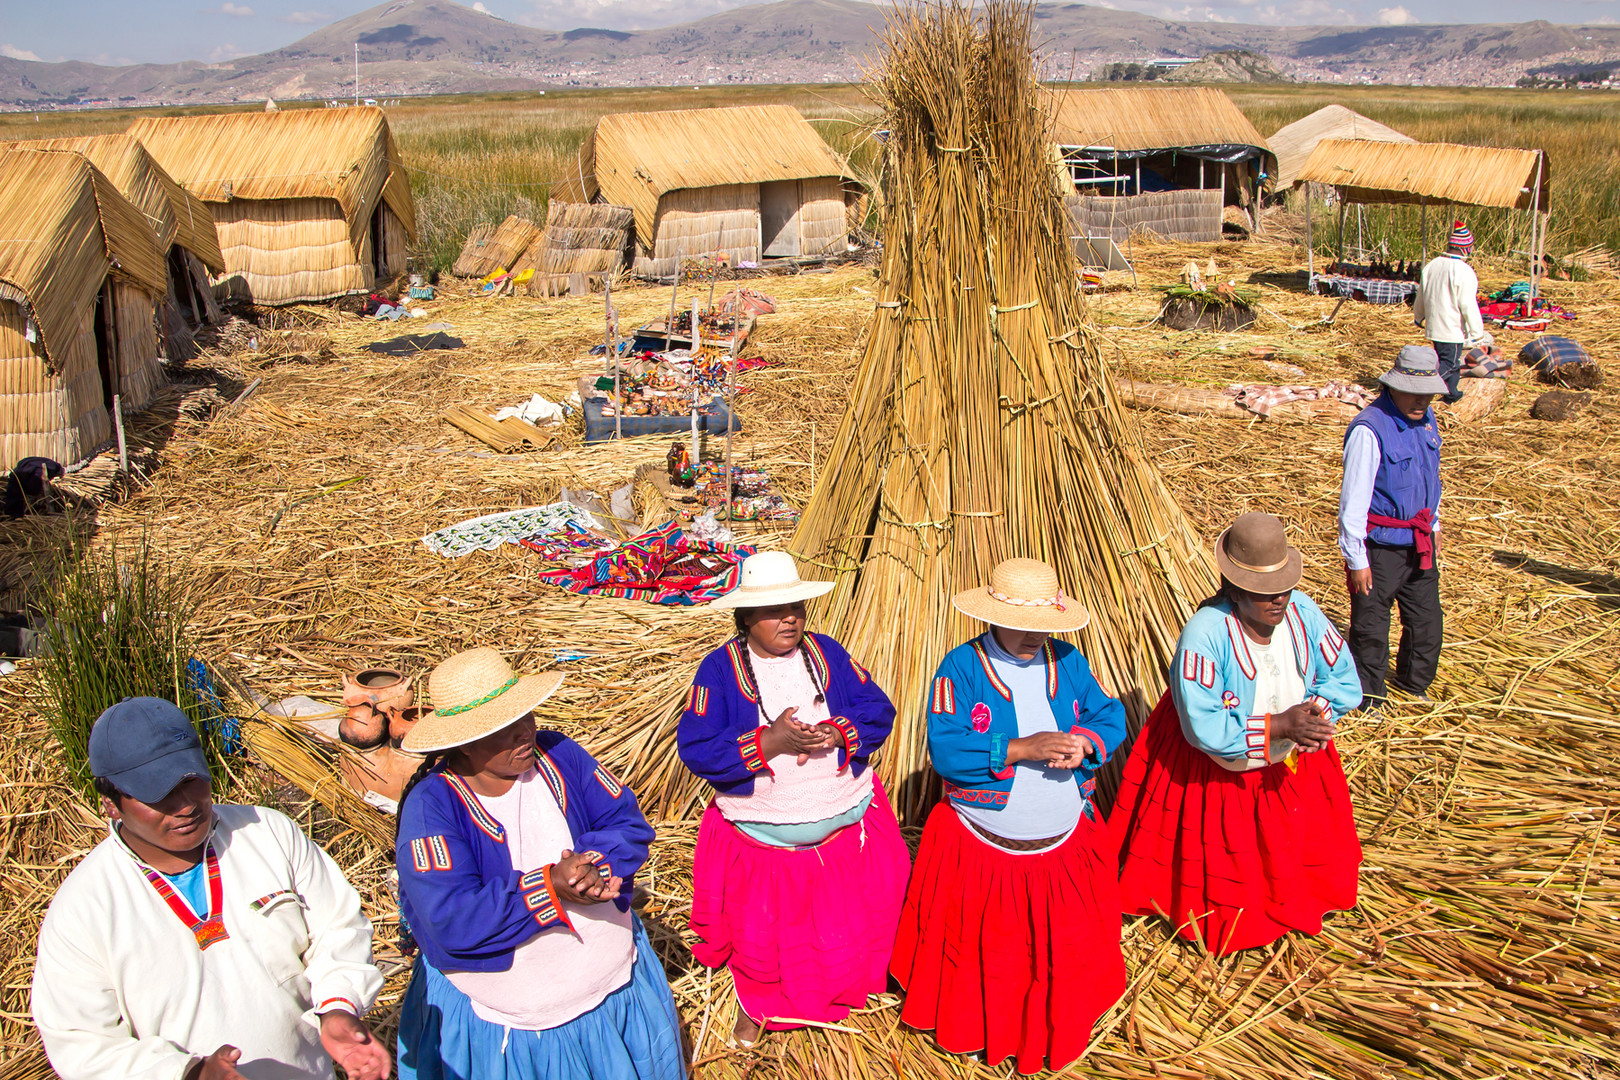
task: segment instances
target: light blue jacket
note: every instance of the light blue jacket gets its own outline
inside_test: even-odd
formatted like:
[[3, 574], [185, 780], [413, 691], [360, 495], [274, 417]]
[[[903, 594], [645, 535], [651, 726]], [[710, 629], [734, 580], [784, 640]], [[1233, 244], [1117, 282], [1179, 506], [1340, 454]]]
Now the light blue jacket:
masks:
[[[1267, 716], [1253, 714], [1257, 664], [1231, 605], [1224, 600], [1197, 610], [1187, 623], [1179, 639], [1170, 677], [1171, 692], [1186, 738], [1197, 749], [1216, 757], [1269, 763], [1280, 759], [1269, 753], [1272, 742]], [[1357, 707], [1363, 699], [1360, 682], [1346, 643], [1320, 609], [1304, 592], [1293, 591], [1283, 623], [1275, 632], [1289, 634], [1309, 698], [1321, 700], [1333, 721]]]

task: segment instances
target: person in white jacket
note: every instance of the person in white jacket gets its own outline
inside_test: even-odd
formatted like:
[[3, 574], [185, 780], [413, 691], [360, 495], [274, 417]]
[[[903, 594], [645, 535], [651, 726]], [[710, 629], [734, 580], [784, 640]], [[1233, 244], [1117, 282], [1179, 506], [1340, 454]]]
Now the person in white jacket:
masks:
[[382, 976], [371, 960], [371, 929], [355, 892], [334, 862], [285, 815], [262, 807], [212, 804], [208, 767], [195, 729], [176, 705], [156, 698], [130, 698], [100, 715], [89, 738], [89, 762], [111, 833], [82, 860], [56, 892], [41, 928], [32, 986], [32, 1012], [53, 1069], [64, 1080], [331, 1080], [334, 1059], [352, 1080], [387, 1080], [391, 1057], [361, 1019], [381, 988]]
[[1414, 295], [1413, 318], [1415, 324], [1423, 328], [1438, 357], [1440, 376], [1449, 388], [1442, 400], [1453, 404], [1462, 397], [1459, 387], [1462, 353], [1483, 335], [1484, 328], [1477, 297], [1479, 286], [1477, 275], [1467, 261], [1474, 244], [1472, 235], [1465, 222], [1455, 221], [1446, 252], [1430, 261], [1423, 267], [1419, 289]]

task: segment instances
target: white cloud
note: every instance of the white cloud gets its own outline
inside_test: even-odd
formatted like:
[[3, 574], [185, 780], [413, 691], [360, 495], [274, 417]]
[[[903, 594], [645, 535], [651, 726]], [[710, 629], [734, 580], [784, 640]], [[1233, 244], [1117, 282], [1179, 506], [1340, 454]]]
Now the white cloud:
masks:
[[480, 0], [472, 5], [472, 9], [477, 12], [485, 14], [491, 14], [485, 4]]
[[1412, 25], [1419, 21], [1403, 5], [1390, 8], [1380, 8], [1377, 13], [1379, 25], [1396, 26]]
[[329, 20], [331, 16], [324, 12], [304, 11], [294, 11], [279, 17], [279, 21], [292, 24], [309, 25], [323, 23]]
[[31, 51], [19, 48], [9, 43], [0, 44], [0, 56], [12, 59], [38, 62], [42, 59], [38, 55]]
[[245, 56], [249, 54], [246, 50], [242, 50], [233, 44], [227, 43], [213, 49], [210, 53], [208, 59], [210, 63], [221, 63]]
[[225, 0], [215, 13], [241, 18], [253, 17], [255, 11], [250, 7], [233, 3], [229, 0]]

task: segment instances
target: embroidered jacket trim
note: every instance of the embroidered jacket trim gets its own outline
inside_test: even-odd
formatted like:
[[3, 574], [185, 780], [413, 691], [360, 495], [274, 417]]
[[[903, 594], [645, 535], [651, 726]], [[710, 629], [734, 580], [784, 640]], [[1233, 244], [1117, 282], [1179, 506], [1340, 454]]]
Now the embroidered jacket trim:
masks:
[[487, 835], [499, 843], [505, 843], [505, 830], [495, 818], [485, 809], [477, 796], [459, 775], [447, 769], [440, 774], [461, 802], [476, 826]]

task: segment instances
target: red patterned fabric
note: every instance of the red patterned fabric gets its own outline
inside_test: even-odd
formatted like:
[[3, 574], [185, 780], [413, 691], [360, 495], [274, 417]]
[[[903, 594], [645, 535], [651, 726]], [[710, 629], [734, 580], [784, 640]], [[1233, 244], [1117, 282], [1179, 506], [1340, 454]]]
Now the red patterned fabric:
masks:
[[[1111, 840], [1121, 855], [1120, 895], [1125, 914], [1163, 914], [1174, 920], [1180, 936], [1193, 941], [1199, 935], [1217, 955], [1270, 944], [1290, 930], [1319, 934], [1324, 913], [1355, 907], [1361, 854], [1348, 789], [1336, 747], [1298, 756], [1293, 769], [1285, 762], [1245, 772], [1226, 771], [1186, 741], [1172, 698], [1166, 693], [1144, 726], [1128, 760], [1110, 821]], [[1197, 936], [1190, 921], [1197, 915]]]
[[1128, 982], [1120, 945], [1119, 899], [1105, 826], [1084, 815], [1071, 837], [1055, 850], [1033, 854], [1004, 852], [971, 834], [948, 802], [933, 809], [920, 844], [889, 970], [907, 991], [900, 1019], [914, 1028], [934, 1030], [939, 1045], [952, 1053], [984, 1052], [985, 1063], [994, 1066], [1012, 1056], [1020, 1073], [1063, 1068], [1086, 1050], [1094, 1023], [1122, 996]]

